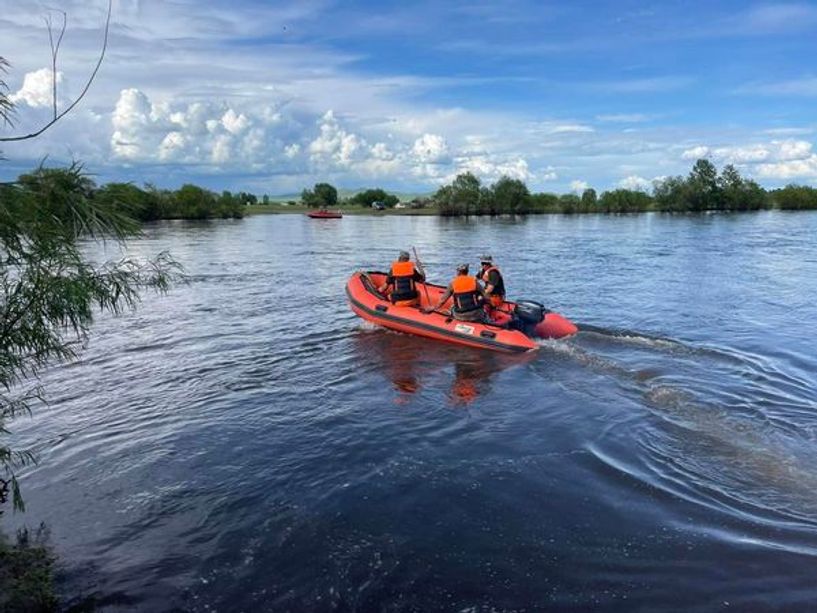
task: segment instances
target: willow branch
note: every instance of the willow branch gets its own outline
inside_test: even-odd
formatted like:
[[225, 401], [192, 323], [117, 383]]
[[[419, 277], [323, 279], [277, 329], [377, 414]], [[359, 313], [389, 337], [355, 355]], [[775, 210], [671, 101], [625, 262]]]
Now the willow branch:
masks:
[[[79, 102], [83, 99], [89, 90], [103, 62], [105, 55], [107, 49], [113, 0], [109, 0], [105, 25], [103, 43], [99, 57], [94, 69], [79, 96], [67, 107], [62, 112], [55, 114], [54, 118], [43, 126], [38, 130], [29, 134], [9, 137], [0, 137], [0, 142], [9, 142], [20, 141], [35, 138], [42, 134], [75, 108]], [[56, 111], [56, 82], [54, 82], [54, 107]], [[55, 48], [57, 52], [63, 35], [61, 34]], [[52, 73], [52, 78], [56, 80], [56, 69]], [[56, 65], [56, 57], [53, 64]]]
[[51, 78], [52, 76], [52, 96], [53, 116], [56, 120], [58, 114], [57, 107], [57, 61], [59, 50], [67, 25], [67, 13], [61, 10], [63, 21], [59, 36], [55, 44], [54, 42], [51, 15], [45, 20], [48, 29], [49, 41], [51, 49], [52, 65]]

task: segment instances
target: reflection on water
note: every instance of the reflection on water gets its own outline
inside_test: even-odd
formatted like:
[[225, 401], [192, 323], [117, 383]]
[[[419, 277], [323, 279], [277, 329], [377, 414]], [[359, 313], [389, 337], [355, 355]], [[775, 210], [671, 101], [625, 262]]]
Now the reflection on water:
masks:
[[506, 368], [526, 363], [535, 358], [533, 354], [511, 356], [436, 342], [432, 342], [422, 338], [390, 331], [369, 324], [361, 326], [353, 338], [358, 359], [363, 363], [370, 363], [390, 381], [394, 390], [400, 393], [393, 398], [396, 403], [406, 403], [405, 394], [415, 394], [429, 383], [437, 386], [449, 381], [447, 397], [452, 405], [469, 405], [481, 395], [491, 393], [491, 379]]
[[[81, 363], [53, 369], [43, 378], [53, 404], [13, 423], [16, 444], [41, 449], [42, 464], [23, 473], [28, 513], [2, 517], [4, 531], [46, 522], [63, 564], [59, 585], [68, 598], [90, 597], [108, 610], [455, 611], [578, 610], [710, 611], [721, 606], [741, 611], [811, 610], [817, 598], [817, 358], [811, 333], [817, 320], [816, 214], [761, 214], [723, 216], [550, 216], [510, 221], [355, 216], [330, 225], [297, 216], [254, 217], [240, 222], [158, 224], [130, 248], [136, 257], [168, 249], [187, 267], [191, 281], [164, 297], [149, 295], [139, 312], [98, 321]], [[529, 297], [584, 324], [575, 339], [542, 342], [538, 352], [510, 357], [380, 330], [353, 316], [346, 303], [343, 284], [355, 269], [382, 269], [399, 248], [413, 245], [422, 255], [432, 281], [445, 283], [456, 264], [488, 250], [501, 263], [510, 295]]]

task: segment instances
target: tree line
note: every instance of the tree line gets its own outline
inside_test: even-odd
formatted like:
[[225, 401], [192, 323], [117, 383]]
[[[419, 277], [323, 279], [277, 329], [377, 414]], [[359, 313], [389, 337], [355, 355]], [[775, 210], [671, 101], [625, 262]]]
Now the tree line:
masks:
[[744, 211], [774, 208], [785, 210], [817, 209], [817, 188], [792, 184], [780, 189], [768, 191], [751, 179], [744, 178], [734, 166], [726, 165], [720, 173], [712, 162], [706, 159], [701, 159], [696, 162], [688, 175], [669, 177], [655, 182], [651, 192], [621, 188], [605, 191], [599, 196], [593, 188], [587, 188], [580, 194], [531, 193], [522, 180], [505, 177], [488, 186], [483, 185], [478, 177], [470, 173], [459, 174], [451, 183], [440, 187], [431, 199], [441, 216], [492, 215], [521, 215], [543, 213], [630, 213], [651, 211], [670, 212]]
[[[478, 177], [469, 172], [458, 175], [451, 183], [442, 186], [429, 198], [417, 198], [410, 205], [415, 208], [434, 207], [441, 216], [521, 215], [551, 213], [573, 214], [590, 213], [618, 214], [654, 211], [675, 213], [713, 211], [750, 211], [766, 209], [797, 210], [817, 209], [817, 189], [809, 186], [791, 184], [779, 189], [767, 190], [753, 180], [743, 177], [733, 165], [727, 165], [720, 172], [710, 160], [698, 159], [687, 176], [674, 176], [655, 181], [651, 190], [639, 190], [620, 188], [604, 191], [600, 196], [594, 188], [586, 188], [579, 194], [532, 193], [523, 181], [505, 176], [490, 185], [484, 185]], [[337, 189], [329, 183], [317, 183], [313, 189], [303, 189], [301, 202], [309, 207], [326, 208], [341, 205], [355, 205], [370, 207], [377, 201], [390, 208], [399, 203], [399, 198], [379, 188], [364, 190], [345, 200], [339, 199]]]
[[130, 183], [110, 183], [100, 186], [84, 173], [80, 173], [81, 181], [77, 181], [77, 173], [81, 168], [74, 166], [66, 168], [39, 168], [34, 171], [19, 176], [15, 182], [3, 185], [2, 195], [3, 203], [28, 199], [37, 192], [44, 180], [67, 191], [69, 185], [75, 194], [81, 193], [84, 198], [107, 208], [118, 208], [131, 217], [141, 222], [168, 219], [187, 219], [240, 218], [244, 216], [246, 205], [257, 203], [256, 196], [244, 192], [234, 193], [227, 191], [218, 194], [195, 185], [187, 184], [175, 190], [161, 189], [149, 184], [142, 188]]
[[367, 189], [359, 192], [346, 199], [339, 199], [338, 191], [333, 185], [326, 183], [316, 183], [312, 189], [304, 189], [301, 194], [301, 203], [311, 208], [330, 208], [338, 205], [357, 206], [371, 208], [376, 202], [387, 208], [392, 208], [401, 201], [398, 197], [380, 188]]

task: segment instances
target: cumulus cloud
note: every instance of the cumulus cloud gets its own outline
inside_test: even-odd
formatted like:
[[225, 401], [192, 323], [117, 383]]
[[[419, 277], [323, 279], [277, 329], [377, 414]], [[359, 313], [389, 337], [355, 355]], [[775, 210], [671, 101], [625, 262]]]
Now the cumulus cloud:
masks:
[[759, 177], [783, 179], [798, 178], [811, 178], [817, 176], [817, 155], [813, 151], [813, 143], [802, 140], [787, 139], [744, 145], [719, 147], [697, 146], [682, 152], [682, 159], [694, 159], [702, 157], [710, 157], [720, 163], [734, 164], [745, 168]]
[[709, 147], [703, 146], [696, 146], [689, 149], [684, 150], [681, 157], [685, 160], [694, 160], [708, 157], [710, 155], [710, 151]]
[[320, 134], [309, 145], [310, 158], [312, 162], [325, 165], [335, 164], [348, 167], [355, 161], [364, 158], [367, 146], [366, 141], [356, 134], [350, 132], [343, 128], [335, 116], [333, 110], [328, 110], [318, 122]]
[[775, 161], [757, 165], [755, 171], [759, 177], [777, 179], [808, 178], [817, 178], [817, 154], [813, 153], [813, 147], [811, 143], [804, 141], [784, 141], [773, 143], [777, 148], [773, 156]]
[[446, 141], [441, 135], [426, 133], [416, 140], [412, 148], [412, 153], [415, 158], [422, 163], [429, 164], [443, 163], [449, 161], [449, 149]]
[[776, 140], [766, 143], [756, 143], [747, 145], [716, 147], [698, 146], [685, 150], [682, 154], [682, 159], [695, 159], [703, 157], [710, 157], [720, 162], [741, 165], [762, 162], [769, 160], [797, 160], [806, 158], [811, 154], [812, 145], [809, 141], [786, 139], [788, 140]]
[[501, 177], [505, 176], [523, 181], [529, 181], [532, 177], [527, 161], [519, 157], [508, 159], [497, 159], [487, 155], [474, 155], [456, 159], [456, 174], [464, 172], [471, 172], [485, 181], [495, 181]]
[[571, 191], [578, 193], [582, 192], [590, 187], [588, 183], [584, 181], [580, 180], [573, 180], [570, 184]]
[[237, 113], [231, 108], [224, 113], [221, 119], [221, 123], [226, 130], [232, 134], [237, 135], [244, 131], [249, 125], [249, 121], [245, 115]]
[[216, 165], [225, 168], [254, 168], [260, 163], [281, 159], [294, 159], [301, 153], [301, 145], [293, 142], [286, 146], [276, 129], [287, 130], [287, 125], [263, 125], [263, 116], [254, 119], [243, 112], [223, 105], [197, 102], [185, 105], [152, 102], [145, 93], [135, 88], [129, 88], [121, 91], [111, 117], [112, 133], [110, 139], [110, 149], [114, 158], [130, 162], [167, 162]]
[[187, 139], [181, 132], [175, 131], [171, 131], [165, 136], [159, 146], [158, 156], [160, 161], [173, 161], [177, 160], [179, 155], [183, 152], [187, 144]]
[[113, 133], [111, 137], [111, 147], [114, 155], [121, 158], [133, 160], [148, 156], [152, 153], [149, 149], [152, 147], [149, 141], [155, 134], [154, 121], [151, 116], [153, 107], [145, 94], [137, 89], [131, 88], [122, 91], [115, 107], [112, 118]]
[[651, 189], [652, 185], [652, 181], [637, 175], [631, 175], [621, 180], [617, 183], [618, 187], [625, 189], [641, 191], [647, 191]]
[[[48, 107], [52, 105], [53, 98], [52, 85], [52, 71], [48, 68], [44, 68], [25, 74], [22, 86], [19, 90], [9, 96], [10, 100], [15, 104], [19, 104], [23, 103], [34, 108]], [[59, 71], [55, 74], [58, 87], [63, 81], [63, 73]], [[61, 102], [58, 90], [58, 102]]]
[[805, 141], [798, 141], [786, 140], [788, 141], [776, 142], [774, 144], [778, 145], [778, 152], [777, 157], [782, 160], [798, 160], [807, 158], [811, 155], [812, 149], [812, 143]]
[[559, 177], [554, 167], [548, 165], [544, 170], [541, 176], [543, 181], [556, 181]]
[[798, 160], [757, 165], [756, 172], [759, 177], [772, 179], [817, 178], [817, 154], [812, 154], [809, 158]]

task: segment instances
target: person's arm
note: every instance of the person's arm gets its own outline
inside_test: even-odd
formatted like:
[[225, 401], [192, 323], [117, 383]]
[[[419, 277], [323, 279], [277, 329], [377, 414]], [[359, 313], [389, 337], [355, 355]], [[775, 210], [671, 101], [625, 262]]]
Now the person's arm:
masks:
[[386, 292], [387, 289], [394, 284], [394, 279], [393, 274], [389, 273], [386, 278], [385, 283], [381, 285], [378, 289], [379, 292], [382, 293]]
[[440, 309], [453, 294], [453, 289], [451, 285], [449, 285], [445, 292], [441, 297], [437, 304], [433, 307], [426, 307], [422, 310], [427, 313], [433, 311]]
[[414, 272], [414, 276], [413, 278], [415, 282], [425, 282], [426, 277], [425, 277], [424, 273], [419, 270], [415, 267]]
[[481, 285], [477, 283], [477, 291], [478, 293], [482, 298], [484, 302], [488, 302], [489, 300], [488, 296], [485, 289], [483, 289]]
[[497, 275], [499, 274], [495, 271], [491, 271], [488, 276], [488, 278], [485, 287], [485, 291], [488, 295], [493, 293], [498, 282]]

